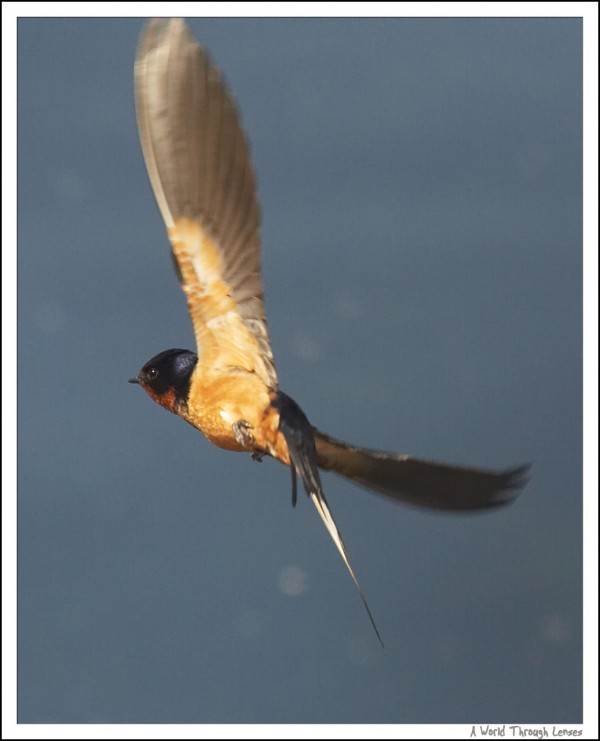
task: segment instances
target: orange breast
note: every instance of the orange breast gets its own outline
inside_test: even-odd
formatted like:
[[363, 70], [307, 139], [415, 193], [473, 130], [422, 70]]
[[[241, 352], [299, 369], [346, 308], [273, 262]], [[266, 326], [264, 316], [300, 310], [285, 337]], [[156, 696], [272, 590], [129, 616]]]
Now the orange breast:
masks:
[[[234, 451], [252, 452], [256, 448], [267, 452], [286, 464], [290, 461], [285, 441], [279, 430], [279, 414], [271, 405], [272, 393], [257, 375], [240, 369], [233, 369], [227, 374], [211, 374], [200, 367], [193, 373], [186, 413], [183, 415], [187, 421], [199, 429], [213, 443], [219, 447]], [[254, 439], [254, 444], [247, 444], [237, 441], [233, 425], [243, 420], [251, 426], [247, 429]]]

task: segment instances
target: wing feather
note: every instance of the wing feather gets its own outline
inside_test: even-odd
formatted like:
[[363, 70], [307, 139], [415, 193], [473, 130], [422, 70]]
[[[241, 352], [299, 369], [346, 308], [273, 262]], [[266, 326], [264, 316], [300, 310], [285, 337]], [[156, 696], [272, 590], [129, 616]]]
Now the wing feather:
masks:
[[527, 480], [528, 464], [500, 471], [493, 471], [454, 466], [381, 451], [360, 448], [336, 439], [313, 428], [319, 466], [347, 478], [364, 487], [397, 501], [428, 508], [449, 511], [480, 511], [512, 503]]
[[140, 138], [149, 176], [161, 214], [166, 224], [182, 287], [187, 297], [202, 366], [218, 372], [233, 365], [259, 374], [269, 388], [277, 389], [277, 379], [264, 311], [264, 300], [260, 266], [260, 212], [248, 142], [241, 127], [235, 103], [229, 94], [219, 70], [212, 65], [205, 51], [194, 39], [183, 21], [179, 19], [164, 21], [156, 19], [148, 23], [141, 40], [135, 64], [136, 105]]

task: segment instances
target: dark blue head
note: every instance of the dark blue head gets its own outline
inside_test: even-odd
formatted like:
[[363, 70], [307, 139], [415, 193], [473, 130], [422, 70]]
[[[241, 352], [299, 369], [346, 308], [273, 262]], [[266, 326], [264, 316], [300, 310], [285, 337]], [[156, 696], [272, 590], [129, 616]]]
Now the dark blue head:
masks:
[[177, 408], [187, 403], [192, 375], [198, 360], [197, 355], [191, 351], [180, 349], [170, 349], [155, 356], [144, 365], [135, 378], [129, 379], [129, 383], [136, 383], [142, 386], [154, 401], [173, 412], [177, 412]]

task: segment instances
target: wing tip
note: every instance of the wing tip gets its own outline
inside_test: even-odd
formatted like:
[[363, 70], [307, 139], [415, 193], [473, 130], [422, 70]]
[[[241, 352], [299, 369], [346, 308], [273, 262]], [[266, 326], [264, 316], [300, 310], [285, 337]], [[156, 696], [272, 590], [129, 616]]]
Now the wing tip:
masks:
[[500, 491], [503, 491], [508, 493], [512, 492], [514, 496], [517, 496], [520, 491], [526, 486], [530, 479], [529, 472], [532, 466], [532, 463], [526, 463], [507, 469], [500, 474], [502, 478], [502, 483]]
[[522, 489], [526, 486], [530, 479], [528, 473], [532, 466], [532, 463], [526, 463], [505, 470], [497, 473], [497, 485], [496, 489], [492, 495], [484, 505], [480, 502], [472, 510], [470, 507], [463, 511], [484, 511], [488, 509], [510, 505], [516, 501], [520, 494]]

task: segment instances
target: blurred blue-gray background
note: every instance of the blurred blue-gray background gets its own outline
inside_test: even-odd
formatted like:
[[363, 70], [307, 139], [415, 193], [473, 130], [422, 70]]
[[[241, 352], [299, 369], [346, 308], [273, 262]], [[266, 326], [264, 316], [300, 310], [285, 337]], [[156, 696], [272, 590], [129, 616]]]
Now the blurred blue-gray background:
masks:
[[532, 460], [532, 480], [514, 506], [482, 516], [441, 516], [391, 504], [328, 475], [325, 489], [387, 648], [382, 652], [349, 577], [312, 505], [304, 498], [291, 510], [289, 472], [276, 463], [223, 452], [126, 382], [151, 355], [170, 347], [195, 347], [186, 306], [172, 269], [166, 236], [147, 180], [136, 132], [131, 72], [142, 20], [22, 19], [18, 32], [19, 546], [19, 721], [88, 723], [539, 722], [574, 723], [582, 720], [581, 408], [582, 132], [581, 22], [575, 19], [249, 19], [190, 20], [190, 25], [223, 70], [236, 98], [253, 148], [263, 212], [263, 269], [269, 322], [281, 383], [318, 427], [350, 442], [451, 462], [497, 468]]

